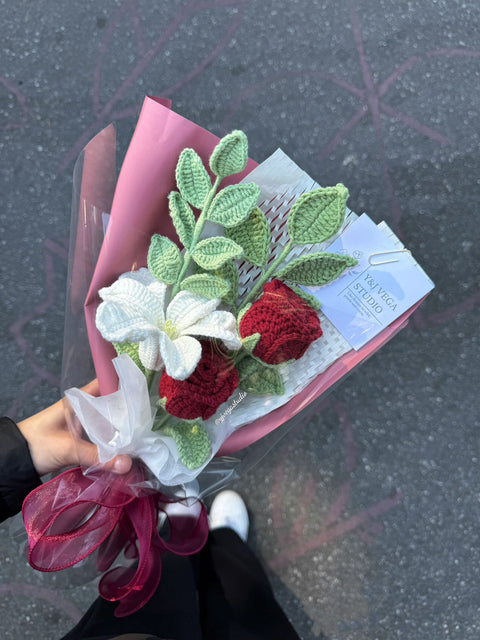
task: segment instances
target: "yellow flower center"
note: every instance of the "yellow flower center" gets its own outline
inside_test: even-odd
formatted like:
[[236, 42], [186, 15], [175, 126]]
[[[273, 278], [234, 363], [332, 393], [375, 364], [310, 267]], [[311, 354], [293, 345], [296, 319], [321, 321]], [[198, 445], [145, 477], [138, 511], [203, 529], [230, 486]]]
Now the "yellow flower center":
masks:
[[167, 320], [163, 329], [164, 332], [168, 335], [171, 340], [175, 340], [178, 336], [178, 332], [171, 320]]

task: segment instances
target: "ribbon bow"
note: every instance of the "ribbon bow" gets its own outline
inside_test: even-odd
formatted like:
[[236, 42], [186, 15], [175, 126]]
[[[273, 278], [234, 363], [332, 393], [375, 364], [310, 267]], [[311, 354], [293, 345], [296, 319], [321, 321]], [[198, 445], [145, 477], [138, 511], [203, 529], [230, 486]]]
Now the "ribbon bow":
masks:
[[[121, 476], [102, 471], [85, 476], [79, 468], [70, 469], [32, 491], [25, 499], [22, 510], [29, 543], [28, 561], [33, 568], [45, 572], [59, 571], [79, 562], [98, 549], [97, 567], [102, 572], [106, 571], [99, 584], [100, 595], [107, 600], [120, 602], [115, 612], [116, 617], [127, 616], [137, 611], [153, 596], [161, 577], [161, 554], [167, 551], [184, 556], [199, 552], [205, 543], [208, 535], [208, 521], [204, 505], [199, 500], [175, 502], [159, 492], [134, 494], [132, 489], [144, 480], [142, 469], [135, 465], [129, 473]], [[168, 543], [158, 534], [158, 516], [161, 511], [167, 516], [170, 531]], [[129, 567], [118, 567], [107, 571], [122, 550], [129, 559], [137, 558], [136, 564]]]

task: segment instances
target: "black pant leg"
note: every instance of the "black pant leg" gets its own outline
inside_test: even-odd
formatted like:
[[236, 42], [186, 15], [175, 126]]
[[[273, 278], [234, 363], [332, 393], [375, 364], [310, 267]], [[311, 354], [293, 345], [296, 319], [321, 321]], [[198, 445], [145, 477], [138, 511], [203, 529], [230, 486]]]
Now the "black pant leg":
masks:
[[200, 553], [198, 585], [201, 621], [205, 640], [299, 640], [299, 637], [276, 601], [268, 579], [261, 565], [249, 547], [231, 529], [223, 528], [210, 532], [208, 543]]
[[73, 630], [61, 640], [78, 640], [125, 633], [149, 633], [174, 640], [260, 640], [300, 640], [298, 636], [276, 601], [268, 579], [261, 565], [249, 547], [230, 528], [211, 531], [207, 543], [200, 553], [188, 559], [168, 554], [164, 555], [162, 579], [155, 595], [139, 612], [124, 618], [114, 618], [115, 604], [98, 598]]
[[127, 617], [117, 618], [113, 615], [117, 605], [98, 597], [76, 626], [61, 639], [64, 640], [77, 640], [130, 633], [143, 633], [173, 640], [203, 640], [199, 620], [198, 600], [193, 569], [189, 559], [166, 553], [162, 557], [162, 577], [156, 592], [152, 598], [142, 609]]

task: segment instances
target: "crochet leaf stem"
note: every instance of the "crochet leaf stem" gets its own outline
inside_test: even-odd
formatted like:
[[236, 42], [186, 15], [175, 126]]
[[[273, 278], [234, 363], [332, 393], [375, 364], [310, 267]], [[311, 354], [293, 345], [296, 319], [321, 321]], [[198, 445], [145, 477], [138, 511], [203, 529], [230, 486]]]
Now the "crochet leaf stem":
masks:
[[245, 349], [240, 349], [239, 351], [235, 353], [234, 358], [234, 362], [236, 366], [239, 362], [240, 362], [246, 357], [250, 355], [248, 351]]
[[201, 213], [195, 225], [194, 235], [189, 250], [186, 250], [184, 255], [183, 264], [175, 284], [172, 291], [172, 300], [179, 291], [181, 283], [186, 273], [191, 261], [191, 253], [193, 252], [205, 225], [207, 219], [207, 215], [212, 203], [213, 199], [222, 179], [221, 177], [217, 177], [205, 200]]
[[285, 259], [290, 252], [293, 247], [293, 241], [289, 239], [289, 241], [284, 248], [277, 258], [275, 259], [271, 265], [257, 281], [246, 297], [242, 302], [242, 307], [248, 303], [254, 300], [258, 293], [262, 287], [269, 279], [273, 275], [277, 268]]
[[162, 417], [158, 418], [156, 418], [154, 423], [153, 430], [157, 431], [163, 427], [168, 421], [171, 417], [167, 412]]
[[149, 394], [150, 394], [153, 387], [153, 385], [155, 381], [155, 376], [156, 372], [154, 370], [150, 370], [146, 369], [145, 374], [147, 382], [147, 386]]

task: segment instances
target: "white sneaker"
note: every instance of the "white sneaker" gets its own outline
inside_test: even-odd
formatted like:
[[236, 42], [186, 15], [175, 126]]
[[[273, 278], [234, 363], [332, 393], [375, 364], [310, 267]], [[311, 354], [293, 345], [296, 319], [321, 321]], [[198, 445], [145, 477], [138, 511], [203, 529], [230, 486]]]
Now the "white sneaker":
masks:
[[245, 542], [247, 541], [249, 526], [249, 518], [246, 506], [239, 494], [231, 490], [226, 490], [219, 493], [213, 501], [209, 515], [209, 525], [211, 530], [223, 527], [229, 528], [235, 531], [241, 539]]

